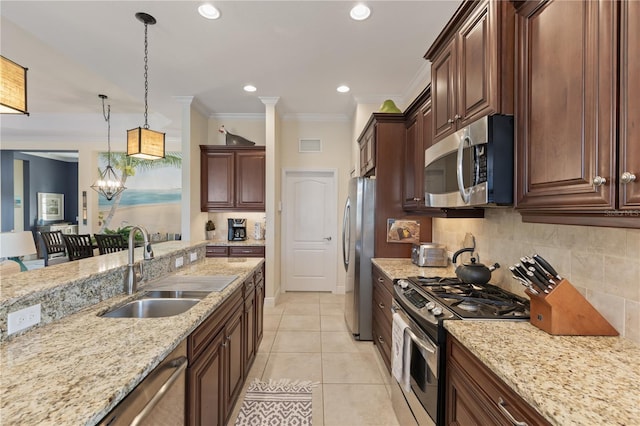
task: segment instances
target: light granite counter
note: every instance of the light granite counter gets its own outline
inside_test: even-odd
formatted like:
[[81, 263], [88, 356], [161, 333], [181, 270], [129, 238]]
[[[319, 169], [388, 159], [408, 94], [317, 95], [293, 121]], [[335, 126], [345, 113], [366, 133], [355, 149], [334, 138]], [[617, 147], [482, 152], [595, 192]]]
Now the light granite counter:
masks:
[[[560, 426], [611, 425], [635, 425], [640, 423], [640, 346], [631, 340], [619, 337], [565, 336], [553, 336], [533, 326], [528, 322], [516, 321], [452, 321], [445, 321], [445, 328], [512, 389], [552, 424]], [[412, 276], [455, 276], [454, 267], [442, 268], [418, 267], [408, 259], [376, 259], [372, 261], [390, 280]]]
[[116, 296], [5, 342], [0, 347], [1, 394], [0, 411], [0, 422], [5, 425], [93, 425], [99, 421], [229, 296], [239, 287], [248, 276], [265, 261], [261, 258], [208, 258], [185, 266], [178, 271], [178, 275], [238, 275], [237, 279], [222, 292], [210, 294], [185, 313], [171, 317], [139, 319], [127, 318], [105, 318], [97, 316], [109, 308], [134, 297], [123, 295]]
[[380, 268], [383, 273], [391, 280], [416, 276], [435, 277], [433, 276], [446, 277], [455, 277], [455, 267], [451, 264], [447, 267], [420, 267], [412, 263], [411, 259], [403, 258], [373, 258], [372, 263]]
[[265, 246], [266, 243], [264, 239], [262, 240], [257, 240], [249, 238], [249, 239], [242, 241], [229, 241], [226, 239], [219, 239], [207, 240], [207, 245], [210, 246]]
[[445, 328], [491, 370], [552, 424], [565, 426], [604, 425], [637, 425], [640, 421], [640, 346], [631, 340], [618, 337], [566, 336], [552, 336], [526, 322], [499, 321], [445, 321]]

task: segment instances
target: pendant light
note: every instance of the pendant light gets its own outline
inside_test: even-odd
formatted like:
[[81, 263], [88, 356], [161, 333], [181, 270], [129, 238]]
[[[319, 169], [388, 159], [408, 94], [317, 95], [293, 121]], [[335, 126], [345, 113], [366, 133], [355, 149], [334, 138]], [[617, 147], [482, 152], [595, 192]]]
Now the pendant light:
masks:
[[105, 110], [105, 100], [108, 96], [99, 93], [99, 96], [102, 100], [103, 115], [107, 123], [108, 131], [108, 164], [102, 172], [100, 172], [100, 176], [91, 187], [93, 189], [103, 196], [108, 200], [112, 200], [116, 196], [126, 189], [121, 180], [113, 169], [110, 162], [111, 158], [110, 141], [110, 106], [109, 104]]
[[26, 93], [27, 87], [27, 69], [12, 61], [0, 55], [0, 113], [5, 114], [23, 114], [30, 115], [27, 111], [27, 98]]
[[144, 23], [144, 69], [145, 89], [144, 102], [145, 106], [144, 115], [145, 121], [144, 126], [132, 129], [127, 131], [127, 155], [143, 159], [153, 160], [165, 157], [165, 134], [149, 129], [148, 120], [148, 48], [147, 33], [148, 25], [155, 25], [156, 19], [152, 16], [142, 12], [135, 13], [137, 19]]

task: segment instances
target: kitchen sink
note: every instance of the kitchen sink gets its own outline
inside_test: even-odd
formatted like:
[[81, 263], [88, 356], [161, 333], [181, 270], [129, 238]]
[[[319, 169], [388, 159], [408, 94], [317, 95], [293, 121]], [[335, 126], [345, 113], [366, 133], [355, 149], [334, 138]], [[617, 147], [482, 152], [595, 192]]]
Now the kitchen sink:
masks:
[[145, 298], [129, 302], [114, 309], [108, 311], [100, 316], [114, 318], [156, 318], [174, 316], [185, 312], [198, 303], [202, 297], [198, 298]]
[[141, 299], [202, 299], [207, 296], [211, 292], [207, 291], [201, 291], [179, 290], [155, 290], [151, 291], [147, 291], [142, 295]]

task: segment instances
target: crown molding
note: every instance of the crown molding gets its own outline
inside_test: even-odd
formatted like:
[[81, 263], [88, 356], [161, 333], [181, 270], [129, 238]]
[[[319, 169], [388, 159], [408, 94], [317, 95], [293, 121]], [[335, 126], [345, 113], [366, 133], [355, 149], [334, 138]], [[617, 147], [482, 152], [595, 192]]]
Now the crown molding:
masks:
[[213, 119], [230, 120], [243, 120], [252, 121], [265, 120], [266, 116], [265, 113], [211, 113], [208, 117]]
[[350, 117], [344, 114], [332, 114], [310, 113], [290, 113], [288, 114], [284, 114], [282, 118], [284, 122], [285, 121], [310, 122], [350, 122]]

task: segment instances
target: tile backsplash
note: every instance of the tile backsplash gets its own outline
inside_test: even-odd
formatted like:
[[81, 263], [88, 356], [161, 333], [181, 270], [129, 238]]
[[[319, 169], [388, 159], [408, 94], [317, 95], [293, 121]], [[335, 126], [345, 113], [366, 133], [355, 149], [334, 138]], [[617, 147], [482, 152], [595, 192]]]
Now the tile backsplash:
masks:
[[485, 219], [433, 219], [433, 241], [444, 244], [450, 253], [462, 248], [467, 231], [475, 236], [479, 261], [487, 265], [498, 262], [502, 267], [493, 272], [491, 282], [520, 295], [525, 295], [524, 288], [512, 278], [508, 267], [518, 262], [520, 257], [537, 252], [555, 266], [559, 274], [570, 281], [622, 336], [640, 343], [640, 229], [630, 229], [527, 223], [523, 223], [520, 214], [509, 208], [485, 209]]

